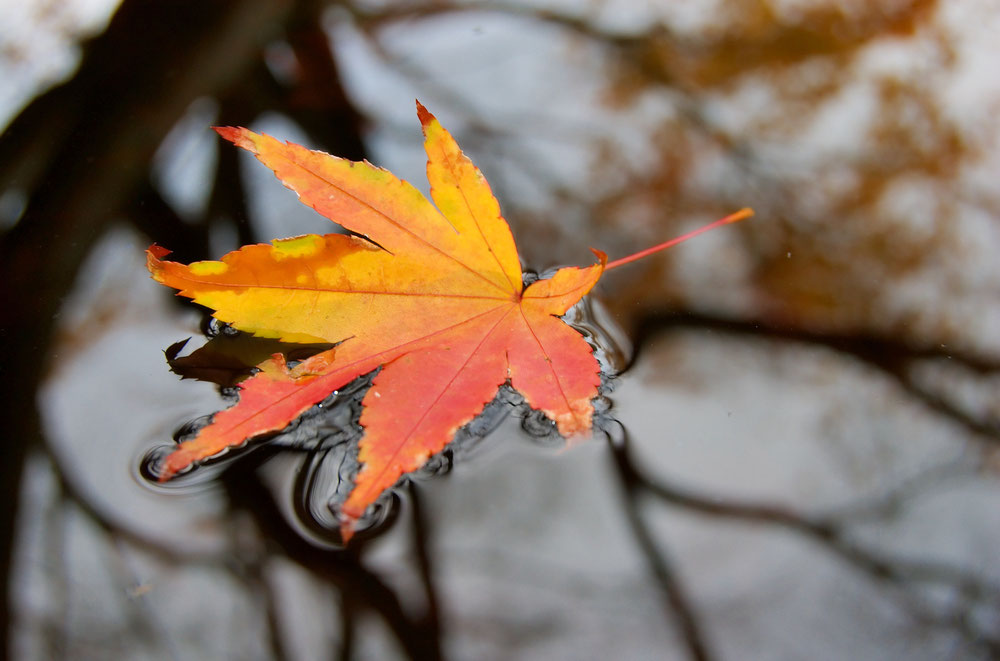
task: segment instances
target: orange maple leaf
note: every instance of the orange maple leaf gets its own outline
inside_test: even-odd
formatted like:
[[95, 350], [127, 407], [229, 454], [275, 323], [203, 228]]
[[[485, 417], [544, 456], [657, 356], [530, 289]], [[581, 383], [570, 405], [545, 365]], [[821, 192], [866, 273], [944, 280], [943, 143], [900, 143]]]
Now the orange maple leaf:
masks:
[[[424, 132], [433, 205], [410, 184], [367, 162], [352, 162], [236, 127], [216, 128], [220, 135], [253, 153], [308, 205], [354, 234], [308, 235], [244, 247], [217, 260], [182, 264], [162, 260], [169, 251], [154, 245], [146, 253], [153, 278], [212, 310], [215, 317], [243, 331], [288, 342], [337, 344], [289, 369], [280, 353], [259, 365], [259, 372], [241, 383], [239, 403], [221, 412], [192, 439], [184, 442], [166, 458], [161, 478], [165, 480], [195, 463], [258, 436], [281, 429], [313, 405], [357, 377], [381, 367], [363, 401], [359, 458], [362, 465], [353, 489], [341, 507], [342, 537], [349, 539], [360, 516], [387, 489], [445, 447], [459, 429], [479, 414], [508, 379], [529, 405], [550, 417], [565, 437], [589, 432], [600, 369], [586, 340], [559, 318], [588, 292], [608, 266], [605, 254], [594, 250], [598, 262], [586, 268], [569, 267], [525, 287], [513, 237], [486, 180], [440, 123], [419, 102], [416, 107]], [[673, 241], [611, 264], [617, 266], [677, 242]], [[712, 225], [749, 216], [746, 209]]]

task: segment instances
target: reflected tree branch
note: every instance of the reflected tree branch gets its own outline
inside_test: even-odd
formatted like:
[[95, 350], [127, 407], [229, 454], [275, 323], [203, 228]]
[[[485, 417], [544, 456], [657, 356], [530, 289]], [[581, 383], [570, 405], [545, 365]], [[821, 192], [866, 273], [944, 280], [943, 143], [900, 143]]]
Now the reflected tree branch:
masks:
[[[962, 568], [941, 562], [914, 560], [871, 549], [851, 539], [849, 519], [831, 517], [823, 518], [812, 517], [778, 504], [746, 502], [699, 492], [678, 486], [661, 478], [650, 477], [640, 469], [630, 455], [623, 429], [621, 437], [611, 440], [617, 466], [625, 481], [638, 491], [644, 492], [667, 504], [714, 518], [760, 524], [789, 531], [816, 544], [819, 548], [838, 557], [852, 567], [879, 583], [893, 588], [904, 601], [903, 606], [921, 623], [958, 630], [968, 642], [983, 647], [991, 653], [1000, 652], [1000, 637], [977, 623], [976, 612], [984, 607], [1000, 615], [1000, 585]], [[946, 586], [963, 597], [949, 609], [934, 608], [920, 591], [923, 587]]]
[[[126, 0], [118, 9], [105, 32], [87, 44], [80, 68], [72, 79], [35, 100], [11, 124], [0, 138], [0, 179], [3, 189], [19, 188], [28, 200], [22, 219], [0, 237], [0, 282], [5, 283], [7, 300], [0, 313], [0, 325], [5, 343], [18, 349], [3, 356], [2, 372], [21, 375], [19, 386], [4, 402], [9, 437], [0, 450], [0, 494], [5, 505], [0, 523], [0, 594], [7, 594], [21, 473], [28, 446], [42, 437], [35, 400], [61, 304], [90, 248], [126, 205], [136, 187], [143, 184], [153, 155], [162, 139], [195, 98], [225, 89], [241, 76], [248, 63], [255, 59], [261, 38], [270, 32], [288, 10], [287, 3], [258, 0], [229, 1], [210, 5], [190, 0], [180, 0], [162, 5]], [[10, 615], [6, 598], [0, 605], [0, 650], [8, 650]]]
[[694, 661], [709, 661], [714, 658], [708, 648], [703, 625], [690, 596], [668, 558], [664, 549], [657, 545], [639, 511], [638, 499], [649, 485], [637, 479], [637, 474], [629, 462], [623, 447], [625, 430], [621, 425], [617, 425], [617, 434], [608, 429], [614, 423], [609, 421], [604, 428], [613, 451], [616, 472], [622, 492], [624, 510], [637, 545], [642, 553], [665, 598], [667, 610], [675, 620], [689, 657]]
[[355, 658], [354, 653], [356, 642], [356, 629], [357, 609], [351, 596], [346, 594], [340, 593], [340, 614], [341, 634], [340, 647], [338, 657], [339, 661], [350, 661]]
[[423, 504], [420, 488], [413, 480], [409, 480], [407, 486], [411, 505], [413, 509], [413, 542], [418, 575], [424, 588], [427, 609], [424, 618], [425, 626], [432, 635], [432, 639], [438, 643], [437, 654], [441, 654], [440, 646], [442, 635], [440, 617], [440, 606], [438, 596], [438, 589], [436, 585], [432, 554], [430, 543], [431, 537], [431, 522]]
[[102, 510], [96, 503], [96, 498], [86, 492], [67, 472], [57, 454], [46, 445], [43, 449], [66, 500], [110, 538], [123, 542], [168, 564], [179, 566], [197, 566], [211, 568], [224, 569], [229, 566], [228, 559], [216, 553], [184, 550], [177, 547], [170, 546], [144, 532], [138, 530]]
[[273, 453], [266, 447], [229, 466], [220, 478], [236, 510], [247, 512], [255, 522], [263, 538], [279, 547], [283, 555], [320, 579], [336, 587], [342, 594], [351, 595], [351, 603], [363, 605], [380, 616], [410, 659], [434, 661], [441, 658], [439, 641], [424, 625], [407, 614], [395, 593], [374, 573], [366, 569], [360, 562], [357, 547], [339, 551], [320, 548], [309, 543], [295, 530], [289, 526], [284, 516], [264, 485], [255, 476], [256, 467]]
[[975, 438], [992, 445], [1000, 443], [1000, 420], [988, 418], [967, 410], [958, 404], [931, 390], [916, 377], [913, 368], [926, 361], [943, 359], [977, 376], [1000, 375], [1000, 358], [940, 345], [913, 345], [904, 338], [883, 336], [862, 332], [846, 333], [813, 331], [805, 328], [781, 326], [762, 320], [718, 316], [687, 310], [666, 312], [648, 312], [637, 321], [634, 334], [636, 350], [631, 362], [633, 366], [653, 336], [676, 330], [701, 330], [757, 339], [772, 340], [824, 348], [866, 364], [887, 376], [908, 395], [939, 415], [963, 427]]

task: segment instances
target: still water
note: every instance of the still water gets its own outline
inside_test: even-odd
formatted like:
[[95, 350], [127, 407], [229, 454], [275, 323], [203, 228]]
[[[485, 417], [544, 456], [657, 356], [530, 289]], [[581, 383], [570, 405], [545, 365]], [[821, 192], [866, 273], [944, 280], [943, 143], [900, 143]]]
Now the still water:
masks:
[[[29, 513], [23, 525], [18, 593], [29, 606], [20, 639], [28, 656], [41, 655], [55, 643], [39, 636], [42, 622], [62, 618], [69, 646], [118, 651], [134, 658], [173, 658], [213, 652], [267, 659], [278, 639], [299, 658], [331, 655], [348, 643], [359, 657], [418, 654], [433, 631], [451, 657], [599, 658], [627, 645], [637, 658], [653, 658], [666, 646], [685, 648], [655, 564], [674, 560], [705, 621], [718, 624], [716, 645], [731, 650], [797, 622], [829, 635], [865, 627], [867, 643], [851, 639], [839, 648], [866, 655], [898, 644], [898, 605], [875, 578], [804, 535], [750, 516], [704, 516], [709, 505], [768, 503], [810, 516], [844, 514], [867, 551], [892, 558], [916, 548], [967, 572], [988, 571], [997, 487], [944, 423], [894, 395], [891, 385], [872, 381], [864, 369], [827, 352], [681, 331], [648, 345], [633, 366], [605, 383], [595, 438], [566, 449], [547, 421], [526, 411], [519, 396], [506, 388], [455, 444], [378, 505], [365, 532], [345, 552], [339, 543], [336, 507], [356, 466], [358, 403], [367, 379], [341, 390], [284, 433], [162, 485], [148, 479], [179, 425], [227, 405], [214, 386], [170, 375], [161, 350], [183, 337], [201, 337], [202, 319], [172, 302], [144, 273], [141, 241], [128, 231], [115, 231], [102, 242], [65, 309], [72, 328], [60, 346], [60, 360], [41, 396], [53, 452], [68, 482], [55, 482], [50, 459], [35, 458], [28, 483]], [[595, 344], [606, 370], [618, 372], [630, 363], [631, 350], [596, 297], [570, 312], [568, 319]], [[670, 502], [624, 479], [615, 457], [624, 442], [638, 471], [672, 489]], [[919, 582], [908, 588], [922, 609], [953, 603], [946, 587], [932, 594]], [[944, 629], [927, 644], [928, 658], [961, 640]], [[822, 622], [811, 620], [804, 603], [828, 602]], [[978, 617], [992, 618], [986, 601], [975, 608]], [[802, 640], [785, 649], [811, 650], [813, 642]]]

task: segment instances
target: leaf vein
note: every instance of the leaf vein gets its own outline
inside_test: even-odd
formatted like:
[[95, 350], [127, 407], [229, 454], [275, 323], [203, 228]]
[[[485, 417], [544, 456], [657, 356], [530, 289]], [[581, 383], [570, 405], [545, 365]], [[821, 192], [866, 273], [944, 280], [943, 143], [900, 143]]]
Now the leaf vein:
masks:
[[[315, 177], [333, 189], [382, 217], [390, 224], [422, 243], [436, 251], [443, 256], [451, 260], [499, 290], [504, 291], [501, 287], [484, 275], [455, 256], [447, 252], [398, 222], [386, 213], [334, 183], [295, 159], [279, 153], [278, 157], [283, 158], [289, 163]], [[401, 184], [406, 182], [397, 179]], [[370, 240], [366, 235], [366, 240]]]

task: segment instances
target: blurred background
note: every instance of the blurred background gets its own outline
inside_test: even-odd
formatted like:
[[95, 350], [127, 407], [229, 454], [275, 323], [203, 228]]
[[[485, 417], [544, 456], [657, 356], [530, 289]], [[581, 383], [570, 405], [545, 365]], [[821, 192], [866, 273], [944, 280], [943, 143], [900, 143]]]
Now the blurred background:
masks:
[[[755, 0], [684, 2], [597, 0], [518, 2], [9, 0], [0, 4], [0, 374], [3, 378], [2, 649], [16, 659], [1000, 659], [1000, 259], [1000, 2], [989, 0]], [[332, 228], [250, 158], [218, 140], [209, 125], [243, 125], [351, 159], [369, 158], [426, 190], [415, 97], [439, 117], [494, 186], [528, 269], [591, 263], [590, 246], [620, 258], [746, 205], [757, 217], [610, 274], [571, 319], [598, 346], [609, 374], [600, 427], [592, 440], [566, 450], [506, 393], [474, 439], [398, 490], [381, 526], [345, 551], [330, 543], [323, 509], [338, 474], [317, 470], [349, 419], [314, 424], [309, 434], [242, 453], [167, 489], [142, 477], [141, 461], [186, 422], [226, 406], [216, 387], [171, 375], [161, 352], [179, 339], [201, 343], [203, 315], [148, 279], [142, 249], [156, 240], [182, 261], [218, 257], [239, 245]]]

